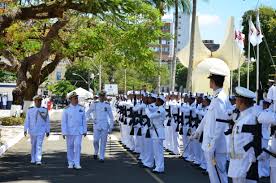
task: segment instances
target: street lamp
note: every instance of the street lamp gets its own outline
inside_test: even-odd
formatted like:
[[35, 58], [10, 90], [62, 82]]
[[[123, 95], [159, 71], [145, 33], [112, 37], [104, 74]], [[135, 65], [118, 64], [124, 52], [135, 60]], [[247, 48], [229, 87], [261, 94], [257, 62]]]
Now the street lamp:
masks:
[[91, 77], [88, 77], [88, 81], [84, 79], [81, 75], [74, 73], [72, 73], [72, 75], [80, 77], [81, 79], [85, 81], [85, 82], [88, 86], [88, 90], [90, 91], [90, 79], [89, 78]]

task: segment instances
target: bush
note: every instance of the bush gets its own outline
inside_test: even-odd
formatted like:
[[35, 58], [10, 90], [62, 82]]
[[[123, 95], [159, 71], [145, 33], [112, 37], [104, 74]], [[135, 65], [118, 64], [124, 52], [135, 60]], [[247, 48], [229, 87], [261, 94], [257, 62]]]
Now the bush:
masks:
[[9, 126], [22, 125], [24, 124], [24, 118], [20, 117], [3, 117], [5, 118], [0, 118], [0, 121], [1, 125], [5, 126]]

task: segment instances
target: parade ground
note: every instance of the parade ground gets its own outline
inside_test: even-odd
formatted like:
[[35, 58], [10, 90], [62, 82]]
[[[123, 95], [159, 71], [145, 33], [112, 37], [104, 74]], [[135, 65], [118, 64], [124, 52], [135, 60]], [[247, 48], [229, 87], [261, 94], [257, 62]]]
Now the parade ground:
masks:
[[6, 152], [4, 156], [0, 158], [0, 182], [9, 182], [28, 183], [32, 182], [43, 183], [49, 182], [54, 183], [86, 182], [101, 183], [159, 183], [198, 182], [208, 182], [208, 176], [202, 174], [200, 170], [176, 156], [165, 153], [165, 158], [166, 170], [165, 174], [159, 175], [151, 173], [151, 170], [142, 168], [137, 164], [136, 155], [132, 154], [124, 149], [118, 140], [120, 135], [118, 131], [114, 131], [111, 136], [111, 140], [109, 140], [106, 149], [106, 153], [107, 157], [104, 163], [101, 163], [97, 160], [93, 160], [93, 148], [92, 143], [93, 137], [91, 132], [83, 139], [81, 163], [82, 168], [81, 170], [67, 169], [66, 152], [66, 142], [59, 133], [59, 122], [52, 122], [51, 126], [53, 131], [50, 135], [44, 142], [42, 164], [41, 166], [30, 164], [30, 142], [29, 137], [25, 137], [18, 143]]

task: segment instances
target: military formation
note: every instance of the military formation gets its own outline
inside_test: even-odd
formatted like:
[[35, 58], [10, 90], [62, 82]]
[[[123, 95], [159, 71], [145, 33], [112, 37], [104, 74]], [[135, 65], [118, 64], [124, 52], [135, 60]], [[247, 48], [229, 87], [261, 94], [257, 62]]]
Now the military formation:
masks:
[[[276, 85], [271, 83], [268, 93], [257, 99], [255, 93], [243, 87], [235, 87], [235, 95], [229, 97], [223, 89], [226, 73], [216, 70], [210, 69], [210, 87], [213, 91], [212, 95], [201, 93], [191, 93], [173, 92], [163, 93], [158, 95], [145, 89], [138, 91], [130, 91], [125, 95], [116, 96], [115, 111], [106, 98], [105, 92], [101, 92], [98, 99], [93, 101], [88, 109], [78, 104], [78, 97], [76, 93], [72, 93], [69, 97], [70, 103], [68, 107], [64, 109], [61, 124], [61, 131], [67, 145], [67, 154], [68, 168], [81, 169], [80, 160], [82, 137], [87, 135], [87, 121], [92, 118], [93, 124], [93, 133], [94, 159], [104, 163], [106, 145], [108, 136], [112, 131], [116, 122], [118, 122], [121, 137], [120, 142], [124, 148], [136, 155], [141, 167], [151, 169], [153, 173], [164, 174], [166, 170], [164, 159], [165, 150], [170, 154], [182, 159], [201, 169], [202, 173], [208, 175], [211, 183], [225, 183], [230, 180], [235, 183], [256, 182], [262, 177], [269, 177], [272, 183], [276, 183], [276, 137], [275, 133], [276, 121]], [[46, 109], [41, 106], [41, 97], [37, 95], [34, 99], [35, 106], [28, 110], [25, 123], [25, 135], [30, 134], [31, 142], [31, 163], [41, 164], [43, 136], [49, 136], [50, 128], [49, 117]]]

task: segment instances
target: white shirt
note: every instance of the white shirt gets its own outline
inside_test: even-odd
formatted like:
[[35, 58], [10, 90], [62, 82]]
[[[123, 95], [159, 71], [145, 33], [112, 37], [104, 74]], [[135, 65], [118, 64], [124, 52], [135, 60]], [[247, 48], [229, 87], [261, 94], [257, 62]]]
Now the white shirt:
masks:
[[197, 133], [202, 133], [203, 128], [204, 130], [203, 137], [202, 148], [204, 151], [209, 152], [226, 153], [227, 152], [226, 139], [224, 133], [228, 127], [228, 124], [220, 122], [217, 122], [217, 118], [218, 119], [226, 120], [228, 118], [227, 115], [227, 106], [229, 106], [229, 102], [228, 98], [224, 92], [221, 88], [214, 92], [214, 97], [211, 102], [205, 116], [204, 116], [202, 125], [205, 125], [197, 129]]
[[85, 110], [83, 106], [79, 105], [73, 106], [75, 105], [70, 104], [67, 108], [65, 108], [63, 112], [61, 126], [63, 135], [82, 135], [85, 133], [87, 133], [87, 125], [85, 113]]
[[49, 118], [48, 111], [46, 108], [40, 107], [41, 108], [34, 107], [30, 107], [27, 112], [25, 120], [24, 129], [24, 131], [26, 131], [31, 135], [43, 135], [50, 132], [50, 123]]
[[91, 113], [94, 123], [94, 124], [93, 128], [99, 130], [103, 129], [104, 130], [112, 130], [113, 128], [114, 122], [114, 118], [112, 110], [110, 104], [107, 102], [102, 102], [98, 101], [93, 103], [92, 103], [88, 111], [87, 110], [87, 115], [88, 117]]
[[166, 116], [166, 112], [164, 107], [162, 106], [157, 107], [156, 105], [156, 110], [151, 110], [151, 112], [149, 108], [146, 108], [145, 110], [146, 114], [151, 121], [152, 125], [150, 131], [151, 129], [152, 138], [155, 139], [165, 139], [165, 131], [164, 124], [163, 126]]

